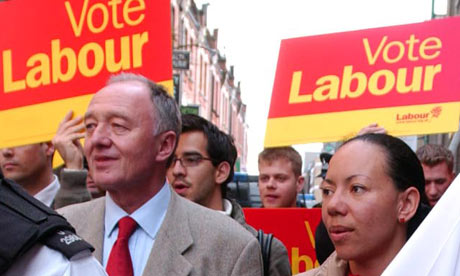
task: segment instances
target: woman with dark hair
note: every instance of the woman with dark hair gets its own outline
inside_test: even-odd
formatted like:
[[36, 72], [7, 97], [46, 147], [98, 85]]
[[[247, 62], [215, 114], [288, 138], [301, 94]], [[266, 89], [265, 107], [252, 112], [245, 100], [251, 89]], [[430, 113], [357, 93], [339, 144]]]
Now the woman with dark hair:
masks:
[[335, 252], [318, 268], [306, 272], [300, 275], [317, 275], [341, 276], [354, 275], [369, 276], [380, 275], [412, 234], [427, 214], [427, 209], [422, 208], [421, 201], [426, 202], [424, 194], [424, 179], [423, 170], [414, 152], [400, 139], [384, 134], [365, 134], [351, 139], [343, 144], [330, 160], [328, 172], [321, 186], [323, 192], [322, 217], [328, 233], [335, 247]]

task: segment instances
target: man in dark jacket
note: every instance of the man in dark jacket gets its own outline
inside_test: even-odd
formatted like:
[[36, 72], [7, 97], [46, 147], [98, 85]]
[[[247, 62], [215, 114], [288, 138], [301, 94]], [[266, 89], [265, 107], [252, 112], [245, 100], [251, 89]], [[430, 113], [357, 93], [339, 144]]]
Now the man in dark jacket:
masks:
[[0, 274], [5, 276], [20, 275], [24, 276], [39, 275], [67, 275], [71, 276], [86, 275], [106, 275], [104, 269], [91, 254], [93, 248], [87, 243], [75, 234], [74, 228], [62, 217], [41, 202], [34, 198], [13, 181], [0, 178]]

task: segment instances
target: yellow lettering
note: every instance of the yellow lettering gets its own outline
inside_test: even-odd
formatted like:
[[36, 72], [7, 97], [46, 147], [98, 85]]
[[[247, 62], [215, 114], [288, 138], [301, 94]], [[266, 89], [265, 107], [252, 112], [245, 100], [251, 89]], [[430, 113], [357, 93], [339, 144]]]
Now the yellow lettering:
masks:
[[[131, 12], [135, 12], [145, 10], [145, 4], [144, 0], [127, 0], [123, 7], [123, 17], [126, 23], [131, 26], [137, 25], [141, 23], [144, 20], [145, 14], [143, 14], [139, 15], [136, 19], [132, 19], [130, 18], [130, 14]], [[140, 4], [136, 6], [130, 7], [131, 2], [133, 2], [136, 1]]]
[[[66, 47], [61, 50], [60, 47], [60, 39], [54, 39], [51, 43], [52, 67], [52, 83], [56, 83], [60, 81], [65, 82], [70, 81], [74, 76], [76, 72], [76, 56], [74, 50], [70, 48]], [[67, 70], [64, 74], [61, 67], [62, 65], [62, 60], [64, 57], [67, 61]]]
[[75, 36], [78, 37], [81, 35], [84, 20], [87, 9], [88, 4], [88, 0], [84, 0], [83, 7], [80, 16], [78, 25], [76, 22], [75, 16], [72, 8], [69, 1], [66, 1], [65, 4], [66, 10]]
[[[90, 31], [94, 33], [99, 33], [103, 31], [107, 26], [108, 22], [108, 11], [105, 5], [101, 3], [96, 3], [89, 8], [87, 19], [87, 24]], [[102, 13], [102, 22], [100, 26], [99, 27], [95, 27], [93, 21], [93, 15], [94, 11], [99, 8], [99, 9]]]
[[305, 269], [301, 271], [306, 271], [312, 269], [313, 267], [313, 262], [310, 256], [306, 255], [299, 255], [299, 248], [295, 247], [291, 247], [291, 266], [292, 274], [298, 274], [300, 270], [300, 264], [303, 263], [305, 267]]
[[409, 61], [416, 61], [420, 58], [414, 56], [413, 54], [414, 52], [414, 45], [417, 43], [419, 43], [419, 39], [415, 39], [415, 35], [412, 34], [406, 42], [409, 46], [408, 51], [408, 57]]
[[297, 71], [293, 72], [291, 84], [289, 100], [289, 104], [293, 104], [306, 102], [310, 102], [311, 100], [311, 95], [300, 95], [300, 87], [302, 76], [302, 71]]
[[[388, 43], [386, 47], [384, 48], [383, 53], [383, 58], [385, 62], [390, 63], [394, 63], [400, 61], [404, 54], [405, 50], [405, 48], [403, 44], [399, 41], [393, 41], [389, 43]], [[392, 46], [395, 46], [400, 49], [399, 50], [398, 53], [395, 58], [391, 59], [389, 56], [389, 52]]]
[[[78, 55], [78, 66], [80, 70], [81, 74], [87, 77], [91, 77], [97, 75], [103, 67], [104, 59], [104, 54], [103, 50], [99, 44], [92, 42], [83, 46], [80, 51]], [[89, 68], [88, 63], [88, 56], [89, 52], [93, 52], [94, 58], [94, 64], [92, 68]]]
[[149, 39], [148, 32], [144, 32], [141, 34], [136, 34], [132, 36], [132, 41], [133, 61], [133, 68], [137, 68], [142, 66], [142, 49], [145, 43], [147, 43]]
[[[28, 87], [33, 88], [37, 87], [41, 85], [46, 85], [50, 84], [50, 63], [48, 55], [43, 53], [39, 53], [32, 56], [28, 59], [26, 63], [27, 67], [35, 66], [27, 72], [26, 78], [26, 82]], [[40, 63], [38, 65], [34, 66], [36, 63]], [[36, 77], [39, 76], [39, 78]]]
[[387, 40], [387, 36], [384, 36], [379, 45], [375, 53], [373, 54], [369, 44], [369, 42], [367, 38], [364, 38], [363, 41], [365, 51], [368, 62], [370, 65], [374, 65]]
[[13, 80], [12, 71], [12, 53], [10, 49], [3, 51], [3, 74], [4, 88], [4, 92], [7, 93], [25, 89], [26, 85], [24, 80], [19, 80], [15, 81]]
[[26, 63], [27, 69], [24, 79], [13, 80], [13, 70], [12, 51], [9, 49], [2, 51], [3, 65], [3, 91], [5, 93], [48, 85], [52, 83], [66, 82], [72, 80], [75, 76], [77, 72], [86, 77], [92, 77], [100, 73], [105, 67], [109, 73], [114, 73], [125, 70], [141, 67], [143, 63], [142, 53], [144, 45], [149, 41], [148, 32], [144, 32], [128, 36], [124, 36], [120, 38], [119, 46], [115, 49], [115, 39], [106, 39], [104, 45], [94, 42], [90, 42], [84, 45], [79, 49], [75, 49], [68, 47], [61, 48], [61, 43], [60, 39], [53, 39], [51, 42], [51, 53], [37, 53], [29, 57]]
[[407, 68], [402, 68], [398, 69], [396, 85], [396, 88], [397, 92], [403, 94], [411, 91], [415, 92], [419, 92], [421, 88], [421, 83], [423, 67], [419, 66], [417, 66], [413, 68], [412, 81], [410, 84], [406, 85], [407, 73]]
[[440, 64], [436, 64], [438, 65], [432, 65], [426, 66], [425, 70], [424, 81], [423, 90], [426, 91], [431, 91], [433, 88], [433, 84], [435, 75], [441, 72], [442, 68], [442, 65]]
[[117, 72], [121, 70], [125, 70], [130, 68], [130, 36], [122, 36], [120, 44], [121, 44], [120, 49], [120, 59], [118, 63], [115, 60], [114, 39], [106, 40], [105, 46], [106, 54], [106, 66], [108, 71], [112, 73]]
[[[365, 74], [361, 72], [357, 72], [352, 74], [353, 66], [349, 65], [344, 67], [343, 74], [341, 89], [340, 96], [341, 99], [348, 97], [349, 98], [356, 98], [362, 95], [366, 89], [367, 79]], [[357, 83], [356, 88], [353, 92], [351, 89], [351, 84], [354, 79]]]
[[[378, 96], [387, 94], [393, 87], [395, 83], [395, 77], [393, 73], [389, 70], [379, 70], [372, 74], [370, 78], [369, 79], [369, 85], [368, 83], [369, 92], [374, 95]], [[379, 88], [378, 85], [378, 81], [380, 77], [384, 77], [385, 79], [383, 88]]]
[[108, 3], [109, 6], [112, 6], [112, 21], [114, 28], [119, 29], [123, 27], [124, 25], [123, 23], [119, 23], [118, 20], [117, 6], [121, 3], [121, 0], [110, 0]]
[[314, 236], [309, 223], [308, 221], [304, 221], [305, 227], [309, 237], [311, 243], [313, 248], [315, 248], [315, 241]]
[[[316, 85], [321, 85], [315, 89], [313, 93], [313, 99], [316, 101], [335, 100], [338, 98], [338, 94], [340, 79], [335, 75], [327, 75], [322, 77], [317, 80]], [[309, 96], [311, 95], [307, 95], [305, 96]]]
[[[439, 56], [440, 54], [440, 50], [442, 46], [442, 43], [440, 39], [436, 37], [430, 37], [426, 39], [421, 43], [419, 51], [420, 51], [420, 56], [424, 59], [433, 59]], [[434, 52], [430, 54], [426, 52], [430, 50], [434, 50]]]

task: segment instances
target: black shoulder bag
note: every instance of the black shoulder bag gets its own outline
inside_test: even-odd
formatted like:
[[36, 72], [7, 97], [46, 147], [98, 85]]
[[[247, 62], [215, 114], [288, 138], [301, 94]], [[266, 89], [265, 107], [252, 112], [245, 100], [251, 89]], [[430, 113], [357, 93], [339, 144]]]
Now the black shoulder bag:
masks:
[[269, 274], [270, 256], [272, 240], [273, 240], [273, 234], [265, 234], [262, 229], [258, 230], [258, 236], [257, 236], [261, 249], [261, 250], [263, 261], [264, 276], [268, 276]]

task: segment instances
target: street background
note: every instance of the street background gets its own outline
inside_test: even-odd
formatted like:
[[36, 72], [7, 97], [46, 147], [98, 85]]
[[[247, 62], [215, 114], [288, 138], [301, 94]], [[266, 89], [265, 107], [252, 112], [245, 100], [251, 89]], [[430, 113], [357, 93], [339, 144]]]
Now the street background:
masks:
[[[263, 148], [266, 123], [281, 39], [354, 30], [421, 22], [431, 19], [432, 13], [432, 0], [353, 0], [349, 1], [337, 0], [317, 0], [313, 1], [299, 0], [273, 1], [252, 0], [248, 1], [240, 0], [196, 0], [197, 7], [209, 2], [207, 26], [211, 30], [219, 28], [218, 48], [227, 58], [227, 63], [235, 66], [236, 81], [241, 81], [242, 99], [247, 106], [246, 121], [248, 125], [248, 152], [247, 169], [249, 174], [257, 174], [257, 155]], [[319, 152], [322, 148], [322, 143], [301, 145], [294, 145], [303, 158], [306, 151]], [[443, 1], [435, 1], [434, 14], [445, 14], [447, 2]]]

